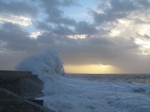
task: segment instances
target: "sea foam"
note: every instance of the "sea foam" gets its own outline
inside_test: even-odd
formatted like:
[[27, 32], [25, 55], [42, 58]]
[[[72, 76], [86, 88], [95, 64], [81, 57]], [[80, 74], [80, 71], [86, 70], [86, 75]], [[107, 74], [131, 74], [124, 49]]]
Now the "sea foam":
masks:
[[89, 81], [81, 80], [74, 78], [70, 77], [69, 75], [64, 72], [63, 65], [59, 57], [59, 53], [57, 51], [53, 51], [49, 50], [49, 51], [39, 54], [30, 57], [21, 62], [17, 67], [17, 71], [18, 70], [32, 71], [34, 74], [38, 74], [38, 76], [44, 83], [44, 87], [43, 92], [45, 96], [42, 98], [44, 101], [44, 105], [49, 108], [54, 110], [57, 112], [150, 112], [150, 84], [135, 84], [123, 82], [107, 82]]

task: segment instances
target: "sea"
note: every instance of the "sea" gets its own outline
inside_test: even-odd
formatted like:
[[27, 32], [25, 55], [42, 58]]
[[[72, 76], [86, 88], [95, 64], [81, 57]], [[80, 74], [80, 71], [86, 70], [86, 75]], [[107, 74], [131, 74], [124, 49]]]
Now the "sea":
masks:
[[30, 57], [20, 63], [17, 68], [22, 71], [32, 71], [33, 74], [37, 74], [39, 79], [44, 82], [44, 86], [42, 91], [44, 96], [39, 99], [44, 100], [44, 106], [48, 108], [57, 112], [150, 112], [150, 74], [70, 74], [70, 76], [63, 71], [63, 66], [56, 52], [52, 51], [47, 52]]
[[72, 78], [73, 77], [79, 79], [91, 81], [95, 81], [106, 82], [125, 82], [139, 84], [150, 84], [150, 74], [70, 74]]

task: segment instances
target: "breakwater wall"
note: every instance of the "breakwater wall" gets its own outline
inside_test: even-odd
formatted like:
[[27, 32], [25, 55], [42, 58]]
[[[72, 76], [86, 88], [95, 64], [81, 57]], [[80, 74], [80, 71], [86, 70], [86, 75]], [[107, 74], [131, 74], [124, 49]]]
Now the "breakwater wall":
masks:
[[0, 70], [0, 112], [32, 112], [53, 112], [55, 111], [43, 107], [43, 102], [42, 100], [38, 100], [35, 98], [42, 97], [43, 95], [42, 91], [43, 87], [43, 82], [37, 77], [38, 76], [31, 73], [33, 72], [23, 71], [14, 71]]
[[0, 87], [4, 88], [16, 94], [25, 98], [33, 98], [40, 97], [44, 94], [42, 92], [43, 86], [43, 82], [39, 79], [38, 79], [37, 75], [33, 75], [31, 72], [23, 71], [5, 71], [1, 70], [0, 73]]

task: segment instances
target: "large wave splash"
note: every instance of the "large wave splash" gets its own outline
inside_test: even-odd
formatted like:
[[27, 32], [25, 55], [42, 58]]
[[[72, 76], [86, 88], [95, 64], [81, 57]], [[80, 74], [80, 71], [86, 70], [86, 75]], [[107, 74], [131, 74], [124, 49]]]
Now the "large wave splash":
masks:
[[16, 68], [17, 70], [28, 71], [32, 71], [33, 74], [37, 74], [38, 75], [40, 79], [44, 80], [48, 78], [48, 79], [53, 81], [57, 79], [55, 78], [59, 78], [59, 76], [63, 76], [67, 75], [64, 71], [62, 63], [59, 57], [59, 52], [54, 50], [49, 50], [43, 53], [32, 56], [22, 61]]
[[43, 91], [45, 95], [43, 98], [45, 106], [56, 111], [57, 112], [150, 112], [150, 84], [136, 84], [121, 82], [100, 82], [88, 81], [76, 79], [74, 79], [70, 77], [65, 77], [69, 75], [64, 72], [62, 63], [60, 59], [57, 51], [48, 51], [31, 57], [30, 57], [20, 63], [17, 68], [19, 70], [24, 70], [31, 71], [35, 74], [38, 74], [39, 78], [44, 82], [44, 89]]

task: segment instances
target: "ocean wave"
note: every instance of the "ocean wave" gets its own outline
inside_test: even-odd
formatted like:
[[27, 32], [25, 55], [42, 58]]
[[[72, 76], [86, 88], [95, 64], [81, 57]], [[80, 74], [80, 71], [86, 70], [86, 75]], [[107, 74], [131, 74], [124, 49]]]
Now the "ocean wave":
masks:
[[40, 79], [44, 82], [44, 87], [43, 92], [45, 96], [43, 97], [44, 103], [45, 106], [56, 111], [57, 112], [150, 112], [150, 84], [136, 84], [121, 82], [105, 82], [87, 81], [74, 78], [70, 77], [69, 75], [64, 72], [63, 65], [59, 57], [59, 53], [57, 51], [53, 51], [49, 50], [49, 51], [30, 57], [21, 62], [17, 67], [17, 70], [31, 71], [35, 74], [37, 74]]

